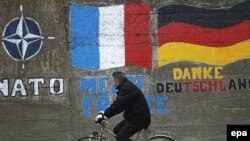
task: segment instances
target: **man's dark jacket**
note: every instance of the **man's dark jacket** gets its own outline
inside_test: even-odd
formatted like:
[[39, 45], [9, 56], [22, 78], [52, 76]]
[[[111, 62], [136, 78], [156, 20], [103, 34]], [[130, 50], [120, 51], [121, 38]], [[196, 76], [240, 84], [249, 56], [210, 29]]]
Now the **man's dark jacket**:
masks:
[[109, 118], [124, 111], [124, 113], [123, 115], [125, 119], [138, 126], [145, 128], [149, 125], [151, 121], [149, 108], [145, 98], [141, 90], [131, 82], [129, 80], [125, 79], [117, 88], [118, 90], [116, 99], [110, 106], [110, 107], [105, 110], [104, 115]]

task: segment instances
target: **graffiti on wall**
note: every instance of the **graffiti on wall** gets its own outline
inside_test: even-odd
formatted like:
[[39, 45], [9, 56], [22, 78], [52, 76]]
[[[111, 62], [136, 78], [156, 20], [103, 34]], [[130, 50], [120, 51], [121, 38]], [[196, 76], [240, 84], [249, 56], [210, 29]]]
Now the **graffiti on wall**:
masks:
[[[30, 78], [26, 80], [28, 81], [27, 82], [23, 82], [25, 81], [21, 79], [14, 79], [13, 84], [10, 84], [11, 80], [9, 79], [2, 79], [0, 82], [0, 93], [3, 95], [1, 96], [7, 97], [12, 96], [10, 97], [15, 97], [18, 95], [22, 97], [26, 97], [30, 95], [36, 96], [40, 96], [40, 90], [45, 84], [45, 78]], [[64, 79], [62, 78], [52, 78], [48, 81], [49, 83], [49, 93], [52, 95], [62, 95], [64, 92]], [[33, 89], [33, 94], [28, 94], [28, 90], [26, 90], [30, 87], [34, 88]], [[25, 85], [26, 84], [28, 85]], [[12, 91], [9, 91], [10, 90]]]
[[[150, 34], [150, 7], [148, 4], [140, 3], [129, 3], [131, 4], [103, 7], [98, 7], [82, 6], [74, 4], [71, 5], [70, 23], [71, 33], [71, 65], [74, 67], [85, 70], [92, 70], [94, 71], [110, 69], [119, 67], [136, 66], [152, 69], [152, 56]], [[83, 116], [88, 116], [92, 113], [103, 110], [108, 107], [115, 98], [116, 89], [111, 82], [112, 78], [109, 76], [102, 76], [98, 77], [81, 78], [80, 83], [80, 91], [82, 95]], [[158, 114], [165, 114], [168, 112], [166, 104], [168, 99], [166, 95], [160, 96], [150, 95], [146, 95], [146, 99], [150, 106], [150, 112]], [[128, 79], [135, 83], [139, 88], [143, 90], [143, 76], [128, 75]]]
[[[115, 88], [112, 84], [112, 77], [110, 76], [99, 76], [101, 77], [82, 78], [80, 84], [80, 89], [81, 93], [83, 96], [82, 100], [83, 104], [83, 116], [89, 116], [91, 112], [96, 113], [97, 111], [101, 111], [106, 109], [111, 103], [115, 98], [116, 89]], [[159, 96], [151, 95], [146, 95], [146, 99], [150, 107], [150, 109], [151, 113], [155, 114], [159, 114], [163, 115], [168, 113], [167, 105], [168, 97], [164, 95], [157, 95]], [[127, 75], [128, 79], [134, 83], [138, 87], [142, 90], [143, 90], [143, 77], [140, 75]]]
[[[23, 7], [21, 4], [20, 7], [21, 16], [17, 18], [14, 18], [7, 23], [3, 31], [2, 36], [2, 43], [3, 47], [6, 52], [13, 60], [22, 62], [23, 63], [22, 68], [25, 69], [24, 62], [32, 58], [37, 55], [40, 51], [42, 47], [45, 37], [42, 36], [42, 31], [38, 22], [34, 19], [29, 17], [25, 17], [23, 13]], [[56, 39], [54, 38], [56, 37], [50, 36], [46, 38], [50, 40], [52, 40]]]
[[172, 63], [183, 61], [188, 61], [204, 63], [212, 65], [216, 65], [223, 66], [243, 59], [250, 58], [250, 0], [227, 9], [204, 9], [181, 5], [171, 5], [163, 7], [158, 10], [158, 32], [159, 44], [158, 55], [159, 59], [158, 63], [159, 67]]
[[[23, 13], [23, 7], [24, 6], [20, 5], [21, 16], [17, 18], [14, 18], [7, 23], [3, 31], [2, 36], [2, 45], [6, 52], [12, 59], [16, 61], [20, 61], [23, 63], [22, 67], [24, 70], [24, 62], [32, 58], [37, 55], [40, 51], [42, 47], [45, 37], [42, 36], [42, 32], [39, 23], [34, 19], [29, 17], [25, 17]], [[62, 95], [64, 92], [64, 79], [57, 77], [53, 77], [46, 81], [46, 79], [41, 77], [36, 78], [15, 78], [17, 79], [10, 78], [4, 78], [0, 79], [0, 95], [7, 97], [15, 97], [19, 96], [24, 97], [31, 96], [41, 96], [40, 92], [41, 88], [45, 86], [49, 88], [48, 91], [51, 95]], [[46, 37], [50, 40], [54, 40], [56, 37]], [[33, 89], [33, 92], [30, 92], [29, 89]], [[49, 87], [45, 84], [48, 83]]]
[[[201, 92], [225, 92], [237, 90], [250, 90], [250, 78], [225, 78], [223, 72], [223, 67], [228, 64], [236, 62], [245, 59], [250, 58], [250, 1], [247, 1], [226, 9], [204, 9], [181, 5], [171, 5], [163, 7], [158, 10], [158, 38], [159, 36], [158, 63], [159, 67], [173, 63], [184, 61], [203, 63], [205, 64], [192, 67], [177, 67], [172, 69], [172, 77], [173, 81], [159, 82], [156, 85], [156, 89], [157, 93], [175, 93], [190, 92], [194, 93]], [[203, 65], [207, 64], [211, 66]]]
[[186, 67], [184, 68], [173, 68], [172, 75], [172, 77], [174, 81], [170, 82], [158, 82], [156, 85], [156, 89], [157, 93], [173, 93], [192, 92], [196, 93], [199, 92], [223, 92], [239, 90], [250, 90], [250, 78], [230, 79], [226, 80], [222, 79], [224, 78], [222, 71], [224, 67]]
[[[250, 57], [250, 50], [249, 46], [250, 36], [250, 18], [249, 14], [250, 2], [245, 2], [226, 9], [204, 9], [181, 5], [171, 5], [163, 7], [158, 10], [158, 40], [159, 44], [158, 55], [158, 66], [161, 67], [173, 63], [177, 63], [183, 61], [187, 61], [207, 64], [211, 66], [204, 65], [196, 67], [173, 68], [172, 82], [158, 82], [156, 85], [156, 91], [158, 95], [146, 95], [147, 100], [151, 108], [151, 113], [164, 114], [168, 113], [167, 104], [168, 96], [160, 94], [176, 92], [221, 92], [239, 89], [248, 89], [248, 79], [231, 79], [224, 81], [224, 76], [222, 72], [225, 65], [239, 61]], [[133, 65], [148, 68], [152, 68], [152, 59], [150, 41], [150, 10], [148, 4], [136, 3], [122, 5], [105, 7], [97, 7], [83, 6], [72, 4], [70, 16], [71, 40], [71, 66], [81, 69], [97, 71], [120, 67], [133, 66]], [[116, 89], [110, 84], [111, 76], [102, 76], [100, 77], [81, 78], [80, 83], [80, 91], [82, 95], [83, 116], [89, 116], [92, 111], [96, 112], [105, 109], [114, 99]], [[135, 84], [143, 90], [143, 85], [142, 76], [133, 76], [129, 79], [136, 80]]]
[[21, 15], [19, 18], [15, 18], [10, 21], [5, 27], [2, 36], [2, 43], [5, 50], [10, 57], [17, 61], [25, 61], [30, 59], [36, 55], [40, 50], [42, 46], [43, 42], [43, 39], [41, 29], [37, 21], [29, 17], [24, 17], [23, 13], [23, 9], [20, 5]]
[[98, 7], [82, 6], [74, 4], [71, 5], [70, 25], [71, 29], [71, 65], [74, 67], [87, 70], [101, 70], [120, 67], [129, 66], [138, 66], [146, 68], [151, 68], [152, 66], [151, 58], [150, 25], [150, 7], [148, 4], [140, 3], [129, 3], [131, 4], [113, 6], [105, 7]]

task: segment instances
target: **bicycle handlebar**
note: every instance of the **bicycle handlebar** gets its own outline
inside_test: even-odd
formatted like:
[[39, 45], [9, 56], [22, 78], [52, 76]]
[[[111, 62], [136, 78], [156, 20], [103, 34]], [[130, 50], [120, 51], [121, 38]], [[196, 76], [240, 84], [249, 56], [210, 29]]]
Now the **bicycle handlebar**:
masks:
[[109, 124], [106, 120], [102, 120], [101, 123], [97, 123], [97, 124], [102, 126], [105, 127], [107, 127], [104, 125]]

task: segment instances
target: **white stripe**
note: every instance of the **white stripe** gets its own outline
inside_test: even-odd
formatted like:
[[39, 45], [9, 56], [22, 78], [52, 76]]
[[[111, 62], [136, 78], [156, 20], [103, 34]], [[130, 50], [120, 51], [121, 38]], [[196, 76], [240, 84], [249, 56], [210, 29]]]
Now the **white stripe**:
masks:
[[48, 37], [49, 40], [54, 40], [56, 38], [54, 37]]
[[124, 31], [124, 5], [118, 5], [120, 6], [115, 6], [105, 7], [99, 8], [99, 42], [100, 62], [100, 70], [112, 68], [125, 66], [125, 52]]

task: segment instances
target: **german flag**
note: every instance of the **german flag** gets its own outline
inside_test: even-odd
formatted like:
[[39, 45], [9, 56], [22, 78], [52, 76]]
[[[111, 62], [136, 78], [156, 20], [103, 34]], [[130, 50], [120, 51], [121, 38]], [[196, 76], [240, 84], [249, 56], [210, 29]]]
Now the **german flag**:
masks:
[[158, 10], [158, 39], [159, 45], [158, 54], [159, 58], [158, 65], [160, 67], [172, 63], [182, 61], [191, 61], [223, 66], [243, 59], [250, 58], [250, 1], [247, 1], [226, 9], [205, 9], [181, 5], [171, 5], [163, 7]]

